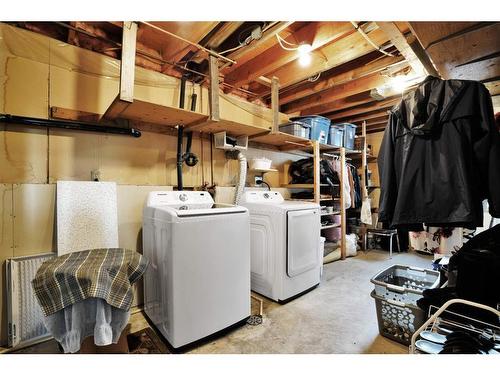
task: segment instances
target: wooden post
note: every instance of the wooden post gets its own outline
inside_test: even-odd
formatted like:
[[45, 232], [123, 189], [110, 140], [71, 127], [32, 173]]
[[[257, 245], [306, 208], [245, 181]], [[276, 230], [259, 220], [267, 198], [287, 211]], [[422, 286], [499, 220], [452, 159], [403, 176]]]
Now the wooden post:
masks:
[[272, 115], [272, 133], [278, 133], [279, 131], [279, 80], [278, 78], [273, 76], [271, 82], [271, 93]]
[[320, 148], [319, 141], [311, 141], [312, 143], [313, 149], [314, 171], [313, 169], [314, 177], [314, 202], [315, 202], [319, 204], [321, 203], [320, 197], [321, 199], [320, 184]]
[[210, 80], [209, 91], [210, 117], [210, 121], [220, 121], [219, 104], [219, 77], [218, 58], [212, 55], [209, 55], [209, 76]]
[[121, 58], [120, 79], [120, 100], [129, 102], [133, 102], [134, 96], [135, 63], [136, 47], [137, 25], [135, 22], [124, 22], [123, 25], [122, 48]]
[[[367, 166], [367, 150], [366, 127], [366, 121], [363, 121], [362, 126], [362, 158], [361, 169], [362, 173], [361, 177], [362, 201], [368, 197], [367, 184], [366, 178]], [[361, 223], [361, 235], [363, 239], [362, 242], [362, 249], [366, 252], [366, 233], [367, 229], [365, 224]]]
[[346, 163], [345, 156], [346, 156], [344, 147], [340, 147], [340, 161], [341, 165], [340, 172], [341, 170], [340, 177], [340, 204], [341, 226], [341, 259], [346, 259], [346, 211], [344, 203], [345, 201], [343, 185], [345, 169], [345, 161]]
[[366, 175], [367, 163], [367, 150], [366, 129], [366, 121], [363, 121], [362, 126], [362, 140], [363, 138], [362, 145], [362, 174], [361, 178], [362, 192], [362, 197], [363, 199], [367, 197], [368, 196], [367, 187]]

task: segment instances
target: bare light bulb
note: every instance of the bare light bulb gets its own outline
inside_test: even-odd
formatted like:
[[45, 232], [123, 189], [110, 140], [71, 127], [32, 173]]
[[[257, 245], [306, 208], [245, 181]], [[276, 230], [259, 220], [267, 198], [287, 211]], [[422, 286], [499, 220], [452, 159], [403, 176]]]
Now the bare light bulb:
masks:
[[403, 75], [399, 75], [392, 78], [390, 84], [393, 90], [394, 90], [399, 93], [403, 92], [405, 88], [409, 86], [408, 78]]
[[302, 44], [297, 48], [299, 55], [299, 64], [304, 67], [309, 65], [311, 62], [311, 57], [310, 53], [312, 50], [312, 46], [309, 44]]

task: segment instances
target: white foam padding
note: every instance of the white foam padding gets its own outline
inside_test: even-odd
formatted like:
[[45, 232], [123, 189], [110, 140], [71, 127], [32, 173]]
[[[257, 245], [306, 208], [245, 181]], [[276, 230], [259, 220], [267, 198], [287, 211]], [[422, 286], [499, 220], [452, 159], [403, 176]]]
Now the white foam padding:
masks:
[[119, 247], [118, 232], [117, 198], [116, 183], [112, 182], [57, 181], [57, 252], [59, 256], [72, 252], [100, 248], [114, 248]]

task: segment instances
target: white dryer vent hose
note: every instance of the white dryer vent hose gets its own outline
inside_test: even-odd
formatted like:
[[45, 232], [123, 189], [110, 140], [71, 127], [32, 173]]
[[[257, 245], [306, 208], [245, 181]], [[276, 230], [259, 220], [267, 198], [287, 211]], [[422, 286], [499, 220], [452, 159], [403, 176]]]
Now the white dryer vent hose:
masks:
[[239, 202], [244, 190], [246, 181], [247, 169], [247, 160], [245, 156], [242, 152], [238, 152], [239, 170], [239, 178], [238, 183], [236, 187], [236, 191], [235, 195], [234, 204], [238, 205]]

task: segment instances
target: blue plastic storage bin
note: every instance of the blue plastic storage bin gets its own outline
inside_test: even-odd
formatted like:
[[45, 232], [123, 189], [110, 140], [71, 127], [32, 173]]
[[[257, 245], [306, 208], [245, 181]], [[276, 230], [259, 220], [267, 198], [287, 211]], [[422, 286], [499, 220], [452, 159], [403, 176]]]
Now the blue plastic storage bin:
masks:
[[343, 145], [344, 132], [344, 128], [333, 124], [330, 127], [330, 131], [328, 140], [328, 144], [332, 145], [333, 146], [342, 147]]
[[333, 124], [333, 125], [343, 129], [343, 147], [347, 148], [348, 149], [354, 149], [354, 142], [356, 130], [356, 125], [349, 123], [340, 123], [336, 124]]
[[292, 122], [280, 125], [280, 131], [289, 134], [309, 139], [310, 135], [310, 125], [300, 122]]
[[331, 121], [327, 118], [320, 116], [314, 115], [312, 116], [304, 116], [291, 118], [290, 120], [296, 122], [300, 122], [310, 126], [310, 135], [309, 139], [319, 141], [320, 143], [327, 144], [328, 140], [330, 125]]

